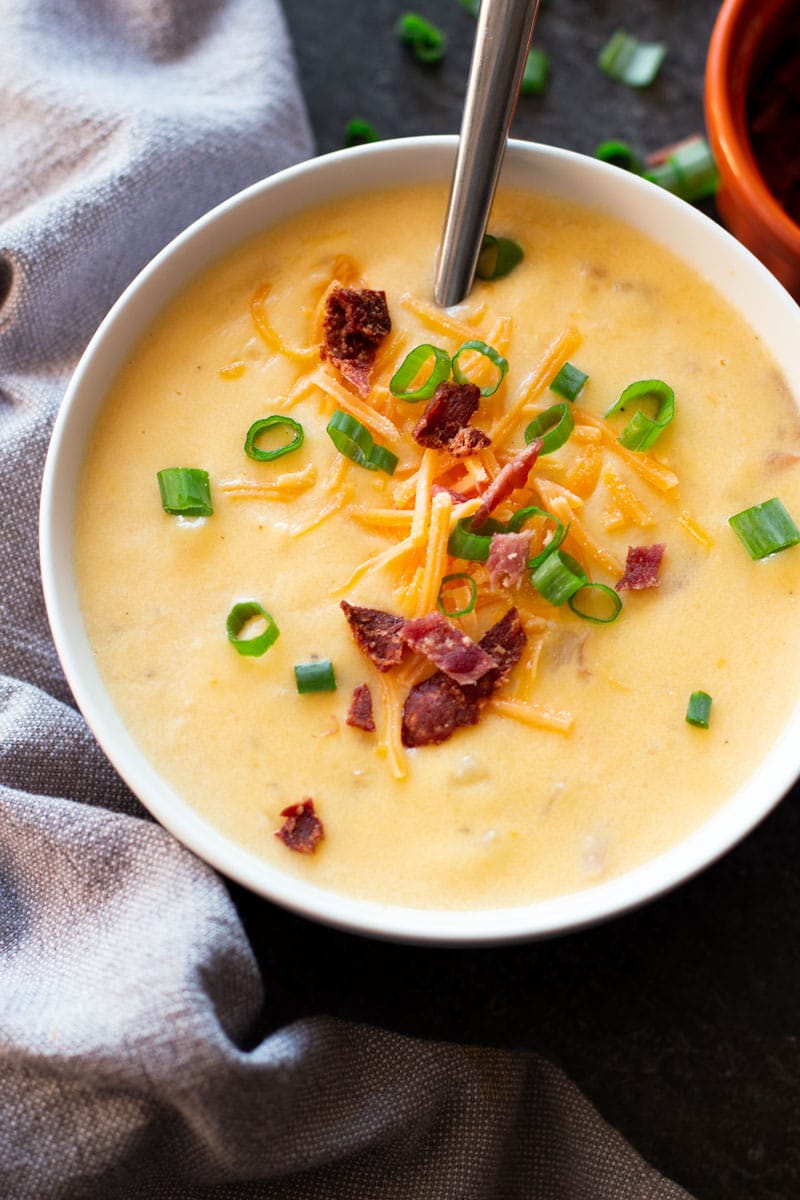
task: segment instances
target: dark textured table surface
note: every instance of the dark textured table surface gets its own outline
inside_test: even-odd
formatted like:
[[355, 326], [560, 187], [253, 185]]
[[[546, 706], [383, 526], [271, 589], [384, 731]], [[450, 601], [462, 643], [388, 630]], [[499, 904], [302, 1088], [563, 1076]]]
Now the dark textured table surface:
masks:
[[[420, 1036], [540, 1051], [558, 1063], [651, 1163], [702, 1200], [790, 1200], [800, 1196], [800, 867], [800, 817], [796, 790], [745, 842], [691, 883], [643, 909], [598, 928], [551, 941], [496, 948], [446, 950], [383, 944], [314, 925], [235, 889], [234, 893], [265, 971], [271, 1026], [319, 1011]], [[546, 95], [521, 99], [513, 134], [590, 153], [606, 137], [620, 137], [644, 153], [702, 128], [702, 67], [718, 5], [712, 0], [544, 0], [535, 42], [552, 56], [551, 83]], [[285, 0], [305, 94], [320, 153], [339, 147], [349, 118], [366, 117], [384, 137], [458, 131], [475, 23], [457, 0]], [[597, 51], [620, 25], [638, 36], [665, 39], [670, 46], [660, 77], [651, 89], [637, 93], [608, 81], [595, 67]], [[398, 42], [392, 30], [398, 14], [412, 7], [437, 22], [448, 35], [447, 55], [437, 67], [421, 68]]]

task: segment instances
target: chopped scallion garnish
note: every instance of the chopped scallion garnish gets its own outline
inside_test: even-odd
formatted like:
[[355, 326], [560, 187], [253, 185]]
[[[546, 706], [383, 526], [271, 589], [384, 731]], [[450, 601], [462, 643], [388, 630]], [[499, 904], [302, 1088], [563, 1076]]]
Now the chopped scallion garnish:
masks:
[[[252, 424], [247, 433], [244, 448], [247, 455], [257, 461], [273, 461], [300, 448], [304, 440], [304, 432], [302, 426], [296, 421], [282, 414], [275, 414], [265, 418], [258, 420]], [[293, 432], [293, 436], [290, 441], [271, 450], [265, 450], [256, 445], [258, 441], [267, 430], [273, 428], [284, 428]]]
[[348, 413], [338, 409], [333, 414], [327, 426], [327, 431], [337, 449], [356, 464], [371, 470], [381, 470], [390, 475], [394, 473], [398, 460], [397, 456], [384, 447], [375, 443], [368, 429]]
[[685, 718], [687, 723], [700, 728], [709, 729], [709, 724], [712, 699], [708, 693], [698, 690], [690, 695]]
[[663, 431], [673, 421], [675, 410], [675, 400], [672, 388], [662, 380], [642, 380], [633, 383], [624, 389], [619, 398], [604, 414], [606, 417], [623, 410], [635, 400], [650, 398], [656, 401], [657, 409], [655, 417], [650, 417], [639, 408], [619, 436], [618, 441], [626, 448], [633, 451], [645, 451], [651, 447]]
[[626, 142], [618, 140], [607, 140], [598, 145], [595, 151], [595, 157], [605, 162], [639, 175], [644, 167], [640, 159]]
[[530, 575], [531, 582], [536, 589], [547, 601], [555, 606], [562, 605], [581, 588], [587, 585], [587, 576], [580, 564], [563, 550], [556, 550], [548, 555]]
[[658, 154], [649, 157], [647, 167], [643, 173], [645, 178], [689, 202], [694, 202], [713, 196], [718, 191], [719, 175], [708, 142], [702, 135], [695, 135]]
[[[449, 618], [458, 617], [469, 614], [474, 610], [477, 599], [477, 584], [474, 578], [468, 573], [463, 572], [445, 575], [442, 580], [437, 600], [437, 606], [444, 616]], [[447, 596], [453, 596], [466, 586], [469, 590], [469, 598], [463, 607], [451, 609], [447, 608], [445, 601]]]
[[329, 659], [321, 659], [295, 665], [294, 669], [297, 691], [302, 694], [325, 691], [336, 691], [335, 675], [332, 663]]
[[[570, 609], [578, 616], [595, 624], [610, 624], [616, 620], [622, 608], [622, 600], [616, 590], [602, 583], [586, 583], [567, 599]], [[590, 591], [596, 596], [601, 597], [609, 603], [608, 615], [600, 615], [595, 611], [590, 612], [578, 607], [578, 600], [580, 596], [584, 601], [591, 598], [587, 595]]]
[[452, 359], [452, 370], [453, 376], [457, 383], [462, 384], [470, 383], [471, 381], [461, 368], [458, 361], [463, 352], [473, 351], [483, 356], [493, 363], [498, 372], [498, 378], [494, 384], [479, 389], [481, 396], [486, 397], [496, 392], [508, 370], [509, 363], [499, 352], [482, 340], [474, 339], [462, 344], [456, 352]]
[[508, 275], [522, 259], [524, 255], [522, 247], [512, 239], [486, 234], [483, 238], [476, 268], [476, 277], [483, 280], [494, 280]]
[[565, 362], [549, 385], [550, 390], [570, 401], [574, 401], [582, 390], [589, 376], [571, 363]]
[[[229, 640], [241, 656], [260, 657], [272, 646], [279, 636], [279, 630], [271, 615], [256, 601], [244, 601], [235, 604], [229, 613], [226, 622], [226, 627]], [[249, 626], [263, 623], [264, 627], [253, 633], [249, 632]]]
[[549, 79], [550, 61], [549, 56], [539, 48], [531, 47], [527, 57], [520, 88], [521, 94], [531, 94], [542, 95], [546, 90]]
[[359, 118], [353, 118], [347, 123], [343, 144], [345, 148], [371, 143], [381, 140], [379, 135], [374, 127], [369, 121]]
[[661, 42], [653, 43], [643, 42], [621, 30], [617, 30], [598, 55], [598, 64], [601, 70], [612, 79], [634, 88], [646, 87], [653, 83], [659, 71], [667, 51], [667, 45]]
[[203, 469], [176, 467], [161, 469], [157, 475], [163, 510], [172, 515], [191, 517], [213, 515], [213, 508], [210, 494], [209, 473]]
[[757, 560], [800, 543], [800, 530], [779, 498], [773, 498], [738, 513], [728, 519], [728, 523], [737, 535], [753, 560]]
[[542, 445], [539, 452], [540, 456], [553, 452], [565, 444], [574, 429], [574, 421], [567, 402], [561, 402], [549, 408], [537, 416], [529, 423], [524, 432], [524, 439], [527, 445], [537, 438], [542, 438]]
[[445, 35], [439, 28], [420, 14], [410, 12], [400, 15], [395, 27], [396, 32], [401, 41], [409, 46], [415, 58], [422, 63], [429, 64], [440, 60], [444, 55], [446, 43]]
[[[411, 350], [391, 379], [389, 386], [391, 394], [398, 398], [412, 403], [431, 398], [439, 384], [449, 378], [451, 363], [449, 354], [444, 350], [429, 344], [422, 344]], [[431, 356], [433, 362], [428, 376], [419, 387], [407, 390]]]
[[553, 523], [555, 528], [550, 540], [539, 553], [528, 561], [528, 570], [533, 571], [551, 554], [557, 550], [567, 533], [569, 526], [565, 526], [557, 517], [547, 511], [532, 505], [518, 510], [508, 521], [507, 528], [508, 532], [520, 532], [530, 519], [541, 518]]
[[508, 528], [502, 523], [490, 517], [481, 527], [481, 532], [473, 532], [470, 527], [471, 518], [467, 517], [458, 521], [451, 533], [448, 542], [447, 551], [449, 555], [470, 561], [486, 561], [490, 551], [492, 535], [496, 532], [505, 532]]

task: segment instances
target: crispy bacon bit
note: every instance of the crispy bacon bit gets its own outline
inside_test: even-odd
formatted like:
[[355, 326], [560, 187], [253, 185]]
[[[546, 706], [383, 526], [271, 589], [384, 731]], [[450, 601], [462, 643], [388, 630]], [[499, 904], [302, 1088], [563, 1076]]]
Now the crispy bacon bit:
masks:
[[350, 726], [369, 732], [374, 732], [376, 728], [373, 713], [373, 708], [371, 692], [368, 683], [362, 683], [355, 687], [345, 722]]
[[488, 446], [491, 442], [487, 435], [468, 423], [480, 403], [480, 389], [474, 384], [460, 384], [450, 381], [444, 381], [438, 385], [421, 418], [413, 430], [413, 436], [416, 442], [425, 447], [448, 451], [456, 457], [464, 457]]
[[353, 605], [345, 601], [341, 601], [341, 607], [347, 619], [357, 645], [379, 670], [383, 672], [400, 663], [405, 653], [405, 645], [402, 635], [404, 619], [376, 609]]
[[289, 849], [304, 854], [310, 854], [314, 852], [318, 844], [324, 838], [324, 826], [315, 811], [314, 802], [311, 797], [304, 797], [300, 803], [285, 808], [280, 815], [285, 818], [283, 825], [275, 834]]
[[484, 634], [478, 646], [494, 659], [494, 667], [474, 683], [461, 686], [440, 671], [412, 688], [404, 705], [402, 723], [402, 742], [408, 748], [444, 742], [459, 727], [477, 724], [485, 702], [506, 679], [522, 654], [527, 638], [517, 610], [513, 608]]
[[440, 493], [447, 493], [451, 498], [454, 505], [464, 503], [469, 497], [458, 491], [439, 484], [434, 483], [431, 488], [431, 495], [434, 496]]
[[533, 531], [523, 530], [519, 532], [496, 533], [491, 538], [489, 555], [486, 563], [491, 589], [516, 587], [524, 578], [530, 554], [530, 547]]
[[427, 658], [450, 678], [462, 685], [475, 683], [490, 670], [495, 670], [496, 665], [492, 656], [438, 612], [433, 612], [420, 618], [407, 620], [403, 626], [402, 637], [411, 648]]
[[370, 373], [374, 362], [378, 343], [391, 331], [391, 322], [384, 291], [340, 287], [332, 289], [327, 298], [323, 323], [323, 344], [320, 351], [321, 357], [329, 359], [347, 381], [351, 383], [362, 396], [366, 396], [370, 388]]
[[477, 701], [467, 696], [462, 688], [442, 672], [438, 671], [433, 675], [412, 688], [404, 704], [402, 720], [402, 744], [409, 748], [432, 744], [438, 744], [448, 739], [457, 728], [478, 723], [480, 715], [480, 706]]
[[617, 591], [624, 589], [638, 590], [657, 587], [660, 581], [659, 576], [660, 566], [665, 549], [665, 544], [655, 544], [650, 546], [628, 547], [624, 576], [615, 585]]
[[481, 497], [481, 505], [472, 517], [471, 527], [477, 531], [495, 508], [518, 488], [522, 487], [526, 484], [529, 473], [536, 461], [542, 446], [542, 439], [536, 438], [523, 450], [517, 453], [500, 471]]

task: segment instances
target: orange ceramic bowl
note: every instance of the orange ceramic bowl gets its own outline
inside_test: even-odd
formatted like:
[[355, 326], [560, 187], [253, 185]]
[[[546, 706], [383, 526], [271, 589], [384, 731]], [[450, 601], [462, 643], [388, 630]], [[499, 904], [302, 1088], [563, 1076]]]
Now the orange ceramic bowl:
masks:
[[[800, 300], [800, 228], [770, 190], [764, 176], [765, 162], [759, 163], [753, 149], [748, 111], [755, 87], [770, 60], [778, 52], [790, 20], [797, 21], [797, 0], [724, 0], [710, 40], [705, 79], [705, 114], [709, 142], [720, 172], [719, 212], [731, 232], [761, 259], [796, 298]], [[795, 157], [800, 160], [800, 144]]]

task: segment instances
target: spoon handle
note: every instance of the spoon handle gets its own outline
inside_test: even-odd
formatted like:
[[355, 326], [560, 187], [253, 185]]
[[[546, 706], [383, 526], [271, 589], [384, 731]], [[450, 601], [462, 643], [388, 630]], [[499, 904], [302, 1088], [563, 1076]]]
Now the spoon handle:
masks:
[[455, 167], [434, 284], [434, 299], [440, 307], [449, 307], [464, 299], [472, 285], [482, 240], [504, 156], [507, 136], [516, 105], [540, 0], [482, 0], [479, 15]]

